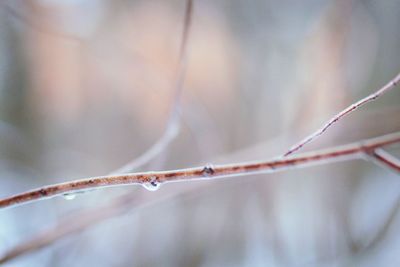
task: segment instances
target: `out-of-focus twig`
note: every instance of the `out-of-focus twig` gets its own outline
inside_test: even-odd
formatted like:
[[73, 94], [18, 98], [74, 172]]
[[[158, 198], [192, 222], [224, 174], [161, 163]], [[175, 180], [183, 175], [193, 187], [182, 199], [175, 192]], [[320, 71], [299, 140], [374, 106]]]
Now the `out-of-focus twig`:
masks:
[[382, 224], [373, 236], [372, 240], [370, 240], [366, 244], [364, 240], [362, 243], [354, 242], [353, 241], [351, 245], [353, 254], [351, 258], [348, 257], [348, 251], [341, 254], [337, 254], [333, 257], [327, 258], [320, 258], [316, 259], [311, 262], [307, 262], [307, 264], [301, 266], [329, 266], [333, 264], [340, 266], [363, 266], [356, 263], [358, 263], [361, 259], [364, 263], [366, 255], [372, 255], [374, 250], [375, 250], [380, 246], [384, 245], [383, 243], [389, 238], [390, 232], [392, 228], [397, 226], [395, 223], [398, 218], [399, 213], [400, 209], [400, 198], [397, 198], [387, 215]]
[[374, 162], [381, 166], [389, 169], [397, 173], [400, 173], [400, 163], [399, 159], [398, 159], [381, 148], [379, 148], [374, 150], [367, 154], [372, 160]]
[[285, 157], [290, 155], [294, 153], [323, 134], [334, 124], [344, 117], [360, 107], [376, 99], [395, 87], [400, 81], [400, 73], [380, 89], [364, 98], [352, 104], [337, 114], [328, 121], [320, 128], [290, 148], [283, 156]]
[[[57, 240], [68, 235], [78, 232], [95, 223], [100, 222], [117, 215], [122, 214], [134, 207], [140, 206], [141, 203], [149, 204], [150, 201], [130, 192], [117, 197], [111, 201], [108, 205], [94, 208], [89, 210], [85, 210], [64, 219], [54, 227], [46, 229], [27, 241], [19, 244], [0, 257], [0, 264], [8, 261], [26, 253], [37, 250], [52, 243]], [[179, 128], [180, 120], [179, 116], [180, 108], [180, 99], [182, 94], [184, 77], [185, 77], [187, 56], [187, 49], [193, 11], [193, 0], [187, 0], [184, 19], [181, 43], [179, 50], [178, 59], [174, 83], [174, 91], [173, 100], [169, 117], [165, 131], [158, 141], [141, 155], [117, 170], [114, 170], [111, 174], [121, 173], [134, 171], [148, 163], [163, 152], [179, 133]]]
[[182, 94], [184, 78], [186, 73], [187, 49], [191, 25], [193, 9], [193, 0], [188, 0], [186, 6], [183, 26], [181, 42], [179, 50], [178, 62], [173, 87], [174, 85], [174, 91], [173, 100], [169, 117], [166, 128], [161, 138], [151, 147], [144, 153], [122, 167], [114, 171], [113, 173], [124, 173], [131, 172], [141, 166], [145, 165], [157, 156], [162, 151], [166, 148], [179, 133], [180, 123], [179, 115], [181, 107], [180, 103]]
[[230, 176], [247, 175], [257, 173], [268, 173], [280, 171], [295, 167], [303, 167], [312, 164], [325, 164], [334, 161], [354, 159], [363, 154], [385, 146], [400, 142], [400, 132], [398, 132], [345, 146], [335, 147], [325, 151], [318, 151], [290, 157], [254, 162], [231, 164], [212, 166], [207, 166], [176, 170], [153, 172], [147, 172], [126, 174], [94, 177], [63, 183], [51, 185], [22, 193], [6, 198], [0, 200], [0, 208], [4, 208], [61, 195], [72, 194], [86, 190], [122, 185], [140, 184], [146, 186], [146, 188], [157, 187], [163, 183], [204, 179], [212, 179]]
[[17, 257], [44, 247], [63, 237], [80, 231], [96, 222], [104, 221], [105, 219], [110, 218], [123, 212], [143, 199], [135, 197], [131, 194], [130, 196], [126, 195], [117, 198], [107, 205], [105, 206], [101, 206], [101, 209], [97, 208], [90, 209], [79, 212], [61, 220], [54, 227], [50, 227], [42, 231], [30, 239], [24, 241], [12, 248], [0, 257], [0, 264], [7, 262]]
[[9, 13], [11, 15], [16, 19], [29, 26], [33, 29], [41, 33], [50, 34], [50, 35], [60, 37], [65, 39], [66, 40], [75, 42], [80, 43], [84, 40], [83, 39], [79, 37], [48, 26], [49, 25], [42, 25], [42, 23], [36, 21], [30, 17], [22, 14], [18, 11], [16, 10], [6, 2], [3, 2], [2, 5]]
[[61, 220], [56, 224], [41, 231], [37, 234], [12, 248], [0, 256], [0, 264], [4, 263], [31, 252], [38, 250], [51, 244], [65, 237], [82, 231], [88, 228], [93, 227], [109, 219], [119, 216], [123, 216], [130, 211], [150, 205], [154, 205], [155, 203], [159, 203], [177, 195], [183, 196], [186, 194], [191, 194], [198, 191], [200, 187], [198, 184], [192, 184], [192, 187], [186, 187], [179, 190], [169, 191], [164, 191], [157, 195], [149, 194], [142, 194], [139, 196], [131, 193], [122, 195], [113, 199], [113, 200], [104, 205], [82, 210], [73, 214]]

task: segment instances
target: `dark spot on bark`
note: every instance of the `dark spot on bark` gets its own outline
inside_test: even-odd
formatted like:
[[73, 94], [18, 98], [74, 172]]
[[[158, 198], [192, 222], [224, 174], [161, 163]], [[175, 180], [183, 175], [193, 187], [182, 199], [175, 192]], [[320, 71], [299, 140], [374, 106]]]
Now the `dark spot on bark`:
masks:
[[47, 191], [43, 189], [40, 189], [39, 191], [40, 195], [45, 196], [47, 195]]
[[215, 172], [212, 166], [207, 165], [207, 166], [204, 167], [202, 171], [202, 174], [206, 176], [209, 176], [214, 174]]
[[272, 164], [268, 166], [271, 167], [269, 168], [273, 170], [276, 169], [276, 165]]

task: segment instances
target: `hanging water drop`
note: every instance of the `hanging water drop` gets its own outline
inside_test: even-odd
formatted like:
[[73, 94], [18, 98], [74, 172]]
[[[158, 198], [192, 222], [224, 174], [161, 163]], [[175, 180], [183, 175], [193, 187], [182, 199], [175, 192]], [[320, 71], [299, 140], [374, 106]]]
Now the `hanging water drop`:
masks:
[[159, 189], [161, 184], [158, 181], [157, 183], [157, 178], [154, 176], [150, 178], [150, 181], [142, 184], [144, 188], [148, 190], [149, 191], [155, 191]]
[[159, 183], [149, 182], [147, 183], [143, 183], [143, 187], [149, 191], [155, 191], [159, 189], [160, 185]]
[[75, 199], [76, 195], [74, 194], [65, 194], [63, 195], [64, 199], [68, 200], [72, 200]]

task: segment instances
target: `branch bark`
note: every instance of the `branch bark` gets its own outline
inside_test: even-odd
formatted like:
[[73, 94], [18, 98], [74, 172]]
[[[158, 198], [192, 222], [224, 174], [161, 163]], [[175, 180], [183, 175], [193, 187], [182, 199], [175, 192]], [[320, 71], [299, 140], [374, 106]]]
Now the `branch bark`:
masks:
[[396, 132], [391, 134], [344, 146], [336, 147], [323, 151], [318, 151], [290, 157], [263, 161], [222, 165], [213, 166], [209, 165], [200, 167], [177, 170], [154, 172], [147, 172], [95, 177], [47, 186], [22, 193], [6, 198], [0, 200], [0, 208], [4, 208], [67, 194], [73, 194], [88, 190], [97, 189], [106, 187], [139, 184], [143, 185], [147, 188], [157, 187], [161, 184], [165, 183], [218, 178], [231, 176], [246, 175], [258, 173], [269, 173], [286, 170], [291, 168], [308, 166], [314, 164], [325, 164], [334, 161], [340, 161], [359, 158], [358, 156], [368, 153], [376, 149], [400, 142], [400, 132]]

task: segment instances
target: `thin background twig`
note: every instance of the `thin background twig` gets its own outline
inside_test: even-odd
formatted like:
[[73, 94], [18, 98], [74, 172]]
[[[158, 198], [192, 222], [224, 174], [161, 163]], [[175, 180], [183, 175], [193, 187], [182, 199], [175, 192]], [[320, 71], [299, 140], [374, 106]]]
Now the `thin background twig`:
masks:
[[296, 152], [302, 148], [309, 143], [313, 141], [323, 134], [332, 126], [341, 119], [355, 110], [364, 105], [376, 99], [392, 89], [397, 86], [400, 81], [400, 73], [380, 89], [364, 98], [352, 104], [334, 116], [328, 121], [320, 128], [296, 144], [291, 147], [283, 156], [285, 157], [290, 155]]
[[400, 173], [400, 161], [395, 157], [387, 152], [381, 148], [374, 150], [367, 154], [374, 162], [383, 167], [385, 167], [397, 173]]
[[[137, 206], [141, 203], [149, 203], [142, 198], [139, 198], [137, 194], [133, 194], [129, 192], [113, 199], [108, 205], [83, 211], [66, 218], [59, 222], [55, 228], [52, 227], [44, 230], [36, 236], [25, 242], [20, 243], [0, 257], [0, 264], [32, 251], [37, 250], [52, 243], [56, 240], [73, 233], [82, 230], [95, 222], [99, 222], [124, 212]], [[187, 67], [187, 53], [193, 14], [193, 0], [187, 0], [186, 3], [182, 34], [174, 82], [174, 90], [170, 113], [165, 131], [158, 141], [141, 155], [123, 166], [111, 172], [110, 174], [124, 173], [134, 171], [147, 164], [167, 149], [169, 145], [178, 135], [180, 126], [180, 115], [182, 90]]]
[[193, 0], [187, 0], [183, 25], [181, 42], [179, 50], [177, 67], [175, 75], [173, 100], [169, 117], [166, 128], [161, 138], [151, 147], [141, 155], [122, 167], [112, 172], [113, 174], [118, 173], [124, 173], [131, 172], [146, 164], [156, 157], [161, 151], [165, 150], [168, 145], [175, 139], [179, 132], [180, 124], [180, 120], [181, 98], [183, 89], [183, 85], [187, 67], [187, 49], [190, 32], [193, 9]]

